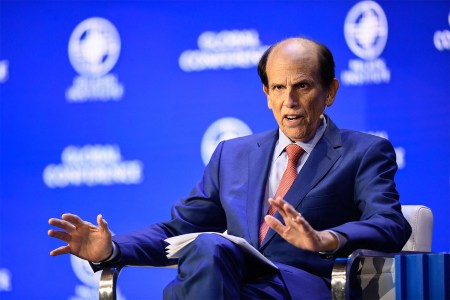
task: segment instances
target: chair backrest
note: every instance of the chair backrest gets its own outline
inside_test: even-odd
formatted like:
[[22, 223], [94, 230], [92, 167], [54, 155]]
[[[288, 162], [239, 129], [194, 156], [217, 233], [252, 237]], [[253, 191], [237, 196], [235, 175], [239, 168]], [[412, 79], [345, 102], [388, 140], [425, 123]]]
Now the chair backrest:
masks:
[[420, 205], [402, 205], [402, 212], [412, 228], [412, 233], [409, 239], [402, 250], [405, 251], [415, 251], [430, 252], [431, 248], [433, 225], [433, 214], [430, 208]]

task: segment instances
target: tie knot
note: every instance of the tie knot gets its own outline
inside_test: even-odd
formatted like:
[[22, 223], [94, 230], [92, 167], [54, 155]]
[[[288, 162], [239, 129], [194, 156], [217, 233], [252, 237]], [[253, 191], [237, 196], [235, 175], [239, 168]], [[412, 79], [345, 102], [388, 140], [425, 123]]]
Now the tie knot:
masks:
[[289, 144], [285, 149], [287, 153], [288, 157], [288, 160], [292, 162], [296, 165], [301, 155], [304, 151], [299, 145], [295, 144]]

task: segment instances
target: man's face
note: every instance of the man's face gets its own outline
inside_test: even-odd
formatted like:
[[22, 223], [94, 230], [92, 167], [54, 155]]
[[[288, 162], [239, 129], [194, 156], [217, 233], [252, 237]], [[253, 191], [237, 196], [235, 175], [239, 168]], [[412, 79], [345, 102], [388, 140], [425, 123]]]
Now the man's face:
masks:
[[[330, 106], [333, 101], [336, 91], [332, 91], [331, 96], [327, 98], [331, 89], [322, 86], [319, 70], [319, 65], [317, 51], [315, 45], [307, 44], [302, 44], [288, 41], [277, 46], [269, 56], [266, 67], [266, 71], [268, 79], [268, 87], [264, 86], [264, 91], [268, 99], [268, 106], [272, 111], [277, 122], [282, 132], [293, 141], [307, 141], [312, 138], [320, 124], [320, 116], [323, 112], [326, 105]], [[334, 82], [332, 86], [338, 82]]]

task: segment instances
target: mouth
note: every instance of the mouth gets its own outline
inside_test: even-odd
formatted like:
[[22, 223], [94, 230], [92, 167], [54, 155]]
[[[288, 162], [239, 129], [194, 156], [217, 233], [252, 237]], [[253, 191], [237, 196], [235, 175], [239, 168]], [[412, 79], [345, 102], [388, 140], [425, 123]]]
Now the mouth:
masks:
[[304, 122], [305, 116], [300, 114], [287, 114], [283, 116], [283, 117], [285, 121], [284, 124], [289, 127], [295, 127], [302, 126]]
[[301, 119], [303, 119], [305, 116], [301, 114], [285, 114], [283, 117], [289, 121], [293, 121]]
[[302, 117], [303, 116], [297, 115], [286, 115], [285, 118], [290, 121], [295, 120], [296, 120]]

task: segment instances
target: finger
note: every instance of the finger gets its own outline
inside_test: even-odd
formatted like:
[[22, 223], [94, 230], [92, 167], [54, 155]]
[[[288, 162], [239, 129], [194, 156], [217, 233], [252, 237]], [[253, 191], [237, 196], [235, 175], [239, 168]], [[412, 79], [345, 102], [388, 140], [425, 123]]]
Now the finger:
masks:
[[287, 216], [287, 215], [283, 207], [284, 201], [281, 197], [277, 197], [276, 199], [271, 198], [269, 199], [269, 203], [274, 206], [283, 218], [286, 218]]
[[294, 221], [294, 220], [299, 214], [294, 208], [293, 206], [284, 200], [282, 198], [278, 197], [275, 202], [277, 203], [277, 210], [278, 210], [285, 221], [286, 225], [290, 222]]
[[291, 217], [290, 221], [294, 223], [299, 223], [300, 221], [301, 214], [299, 213], [295, 216]]
[[299, 225], [300, 226], [300, 230], [304, 231], [305, 233], [309, 233], [313, 231], [315, 231], [314, 230], [307, 220], [302, 216], [297, 216], [296, 220], [295, 218], [295, 223]]
[[48, 222], [51, 225], [60, 228], [68, 232], [72, 232], [77, 229], [76, 228], [74, 225], [64, 220], [54, 218], [50, 218]]
[[70, 248], [67, 244], [66, 246], [62, 246], [58, 248], [51, 251], [50, 254], [51, 256], [55, 256], [65, 254], [69, 254], [70, 252]]
[[71, 240], [71, 235], [66, 232], [54, 230], [50, 229], [52, 230], [48, 230], [48, 235], [51, 237], [56, 238], [63, 241], [67, 243]]
[[103, 231], [107, 232], [109, 231], [108, 227], [108, 223], [107, 222], [100, 213], [97, 217], [97, 223], [99, 228]]
[[265, 221], [269, 226], [271, 228], [279, 234], [281, 235], [283, 232], [285, 227], [283, 225], [279, 220], [270, 215], [266, 215], [264, 219]]
[[286, 213], [293, 216], [298, 214], [298, 213], [293, 206], [289, 203], [285, 201], [283, 201], [283, 210], [287, 212]]
[[292, 220], [296, 219], [299, 215], [300, 216], [302, 215], [296, 210], [295, 210], [293, 206], [288, 203], [285, 203], [283, 206], [283, 210], [285, 211], [287, 216]]
[[81, 227], [85, 224], [83, 220], [79, 217], [76, 215], [68, 213], [62, 215], [62, 219], [71, 223], [76, 227]]
[[[271, 204], [273, 204], [277, 209], [283, 217], [283, 218], [288, 219], [294, 218], [299, 214], [291, 204], [287, 202], [283, 199], [281, 197], [277, 197], [277, 199], [272, 201]], [[270, 203], [270, 198], [269, 201]]]
[[282, 206], [285, 202], [281, 197], [276, 197], [278, 198], [269, 198], [269, 202], [270, 201], [272, 202], [270, 203], [278, 208], [281, 208]]

